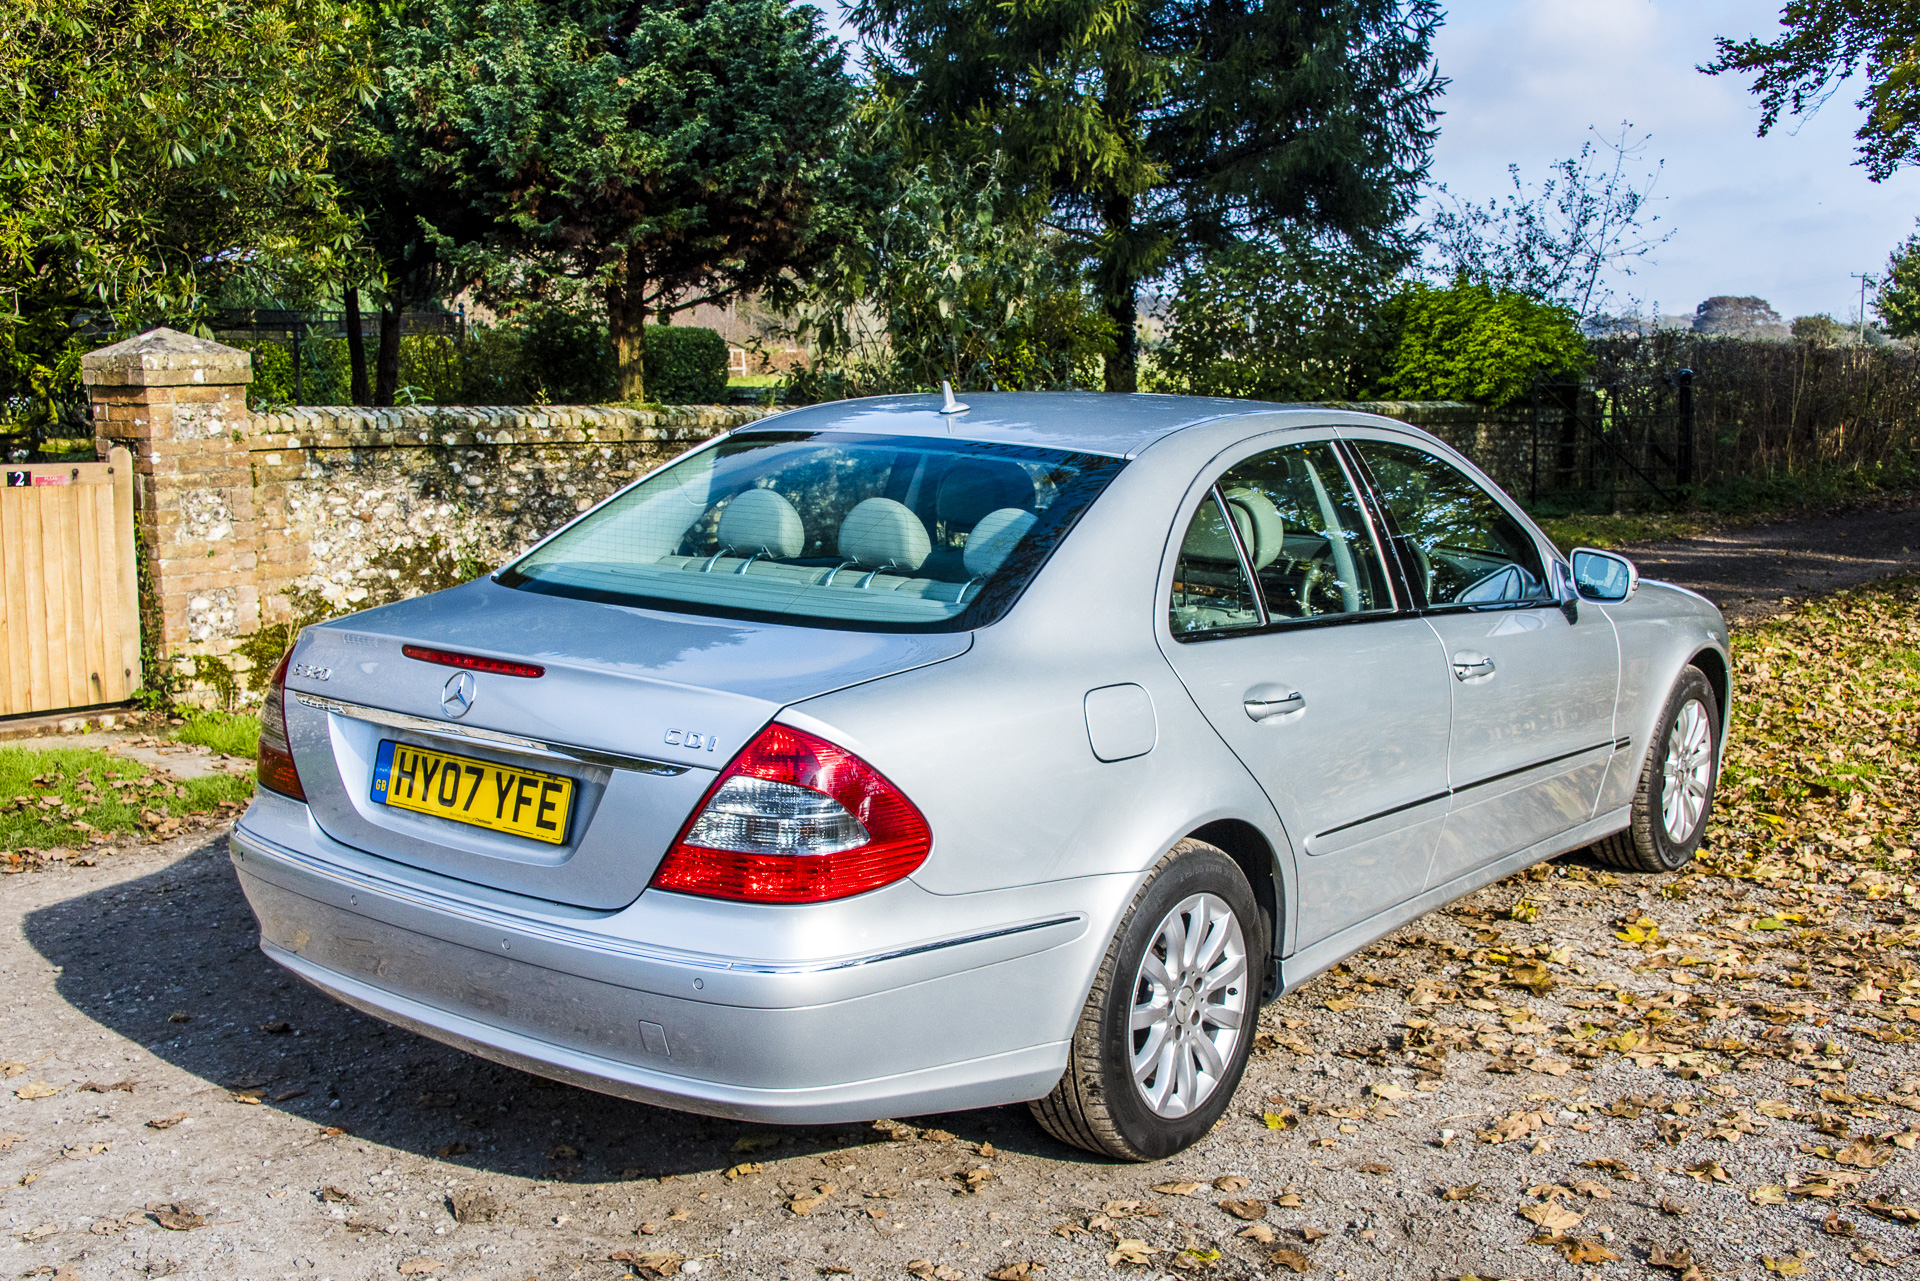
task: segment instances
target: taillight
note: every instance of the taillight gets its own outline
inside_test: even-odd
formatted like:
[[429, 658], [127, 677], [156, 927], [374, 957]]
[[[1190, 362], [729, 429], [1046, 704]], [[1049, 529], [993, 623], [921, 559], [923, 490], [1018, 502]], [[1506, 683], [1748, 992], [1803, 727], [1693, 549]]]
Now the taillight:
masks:
[[292, 654], [291, 647], [280, 661], [273, 674], [262, 708], [257, 763], [257, 779], [260, 786], [302, 801], [306, 799], [290, 748], [284, 704], [286, 678]]
[[824, 740], [789, 726], [769, 725], [724, 770], [655, 873], [652, 887], [711, 897], [769, 903], [819, 902], [860, 894], [900, 880], [919, 867], [930, 851], [931, 835], [923, 816], [896, 786], [856, 756]]

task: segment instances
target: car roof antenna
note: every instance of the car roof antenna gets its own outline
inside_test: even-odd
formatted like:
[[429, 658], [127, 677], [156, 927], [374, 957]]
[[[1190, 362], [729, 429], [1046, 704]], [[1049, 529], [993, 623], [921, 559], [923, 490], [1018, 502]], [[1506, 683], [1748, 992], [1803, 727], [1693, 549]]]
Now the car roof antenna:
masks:
[[943, 415], [968, 412], [969, 406], [956, 400], [950, 382], [942, 380], [941, 389], [943, 396], [943, 404], [938, 412]]

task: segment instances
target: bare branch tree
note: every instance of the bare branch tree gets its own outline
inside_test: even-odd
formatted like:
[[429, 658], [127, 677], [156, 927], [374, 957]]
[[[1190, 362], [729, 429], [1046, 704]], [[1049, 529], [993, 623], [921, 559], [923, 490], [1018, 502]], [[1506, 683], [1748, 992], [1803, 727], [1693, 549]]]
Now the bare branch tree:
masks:
[[1427, 234], [1435, 272], [1450, 277], [1460, 275], [1518, 291], [1568, 307], [1581, 317], [1594, 316], [1612, 300], [1604, 279], [1609, 272], [1631, 277], [1636, 265], [1673, 236], [1673, 230], [1655, 231], [1659, 217], [1647, 211], [1665, 162], [1657, 161], [1639, 177], [1635, 175], [1652, 135], [1633, 136], [1631, 123], [1623, 121], [1617, 138], [1602, 137], [1595, 128], [1576, 156], [1556, 162], [1536, 190], [1523, 180], [1518, 164], [1508, 166], [1513, 191], [1482, 205], [1460, 200], [1442, 183], [1436, 189], [1444, 204], [1430, 217]]

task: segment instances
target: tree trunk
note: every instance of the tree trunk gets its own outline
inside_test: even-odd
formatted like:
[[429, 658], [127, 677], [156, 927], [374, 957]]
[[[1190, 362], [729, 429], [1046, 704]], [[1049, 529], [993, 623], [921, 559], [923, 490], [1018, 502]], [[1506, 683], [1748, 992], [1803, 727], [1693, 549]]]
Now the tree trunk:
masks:
[[401, 328], [401, 306], [396, 302], [388, 302], [381, 305], [374, 405], [381, 407], [392, 407], [398, 387]]
[[1130, 196], [1116, 196], [1107, 200], [1102, 210], [1110, 259], [1099, 268], [1106, 312], [1116, 327], [1114, 353], [1105, 360], [1104, 385], [1107, 392], [1133, 393], [1138, 389], [1137, 359], [1138, 279], [1127, 260], [1132, 252], [1134, 202]]
[[353, 286], [344, 290], [347, 335], [351, 369], [351, 400], [357, 406], [369, 406], [372, 402], [368, 380], [359, 291]]
[[645, 313], [643, 301], [645, 284], [640, 256], [637, 251], [629, 251], [627, 262], [606, 286], [606, 301], [610, 339], [616, 364], [620, 400], [640, 403], [645, 397], [643, 328]]

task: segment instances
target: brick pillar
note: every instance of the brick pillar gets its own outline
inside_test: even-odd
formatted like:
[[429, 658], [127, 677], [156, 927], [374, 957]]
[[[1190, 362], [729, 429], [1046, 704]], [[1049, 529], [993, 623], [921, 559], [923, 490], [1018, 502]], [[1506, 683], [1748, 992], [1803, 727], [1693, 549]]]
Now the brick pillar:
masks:
[[244, 390], [252, 378], [250, 354], [164, 327], [82, 356], [82, 377], [90, 389], [99, 457], [115, 444], [128, 448], [134, 460], [136, 522], [150, 596], [143, 600], [143, 625], [154, 648], [165, 657], [227, 654], [235, 638], [258, 628], [255, 509], [247, 446], [249, 422]]

